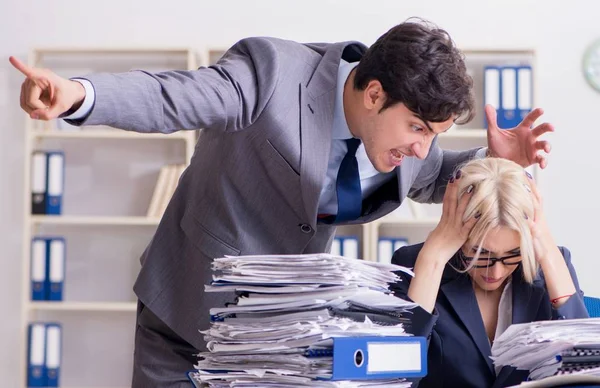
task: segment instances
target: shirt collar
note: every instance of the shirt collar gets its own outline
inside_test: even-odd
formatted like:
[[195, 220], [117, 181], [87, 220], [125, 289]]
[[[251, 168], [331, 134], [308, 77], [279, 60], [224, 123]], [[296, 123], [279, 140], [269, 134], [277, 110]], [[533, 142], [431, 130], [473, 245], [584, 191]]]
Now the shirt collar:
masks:
[[332, 138], [337, 140], [348, 139], [353, 137], [349, 129], [345, 116], [343, 104], [343, 96], [345, 83], [353, 69], [357, 66], [359, 62], [349, 63], [342, 59], [338, 68], [336, 97], [335, 101], [333, 123]]

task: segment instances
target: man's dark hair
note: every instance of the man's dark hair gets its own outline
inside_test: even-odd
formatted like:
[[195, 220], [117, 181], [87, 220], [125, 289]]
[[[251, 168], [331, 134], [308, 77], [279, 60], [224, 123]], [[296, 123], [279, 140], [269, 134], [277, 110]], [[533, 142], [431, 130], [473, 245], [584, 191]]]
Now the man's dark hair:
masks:
[[456, 124], [468, 123], [474, 117], [474, 98], [472, 92], [473, 80], [467, 73], [463, 55], [457, 48], [447, 32], [421, 19], [411, 19], [392, 28], [378, 39], [366, 52], [357, 66], [354, 81], [354, 87], [363, 91], [371, 80], [379, 80], [387, 96], [383, 109], [403, 102], [408, 109], [424, 120], [430, 122], [443, 122], [456, 115]]

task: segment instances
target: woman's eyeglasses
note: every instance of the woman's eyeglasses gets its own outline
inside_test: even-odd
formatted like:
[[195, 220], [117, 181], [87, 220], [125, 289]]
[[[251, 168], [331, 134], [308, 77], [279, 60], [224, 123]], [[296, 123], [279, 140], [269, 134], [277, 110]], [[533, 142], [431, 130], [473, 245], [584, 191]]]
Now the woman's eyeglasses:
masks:
[[473, 257], [466, 256], [461, 249], [459, 253], [460, 258], [468, 265], [475, 261], [474, 268], [489, 268], [494, 266], [498, 262], [502, 262], [503, 265], [508, 266], [513, 266], [518, 265], [522, 262], [521, 252], [510, 255], [502, 257], [497, 258], [491, 257], [486, 257], [482, 253], [477, 260]]

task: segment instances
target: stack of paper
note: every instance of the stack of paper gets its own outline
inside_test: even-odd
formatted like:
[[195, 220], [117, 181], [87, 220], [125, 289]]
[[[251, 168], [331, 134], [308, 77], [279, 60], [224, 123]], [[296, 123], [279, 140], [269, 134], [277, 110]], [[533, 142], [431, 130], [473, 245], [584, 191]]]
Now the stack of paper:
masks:
[[586, 319], [543, 321], [511, 325], [494, 343], [492, 349], [492, 357], [497, 371], [507, 365], [530, 371], [530, 379], [535, 380], [562, 373], [600, 375], [600, 363], [587, 363], [585, 358], [579, 358], [576, 363], [579, 368], [573, 369], [572, 356], [574, 350], [583, 349], [587, 352], [591, 349], [600, 347], [600, 319]]
[[314, 387], [407, 387], [411, 384], [401, 379], [355, 381], [326, 381], [332, 377], [332, 338], [352, 336], [408, 336], [402, 324], [407, 320], [401, 315], [416, 305], [389, 294], [388, 284], [401, 280], [393, 271], [403, 271], [413, 275], [408, 269], [400, 266], [358, 260], [325, 254], [309, 255], [280, 255], [227, 257], [215, 259], [212, 268], [216, 271], [212, 284], [206, 286], [206, 292], [235, 291], [238, 295], [236, 302], [225, 307], [215, 307], [209, 311], [213, 321], [209, 330], [203, 332], [209, 352], [201, 353], [195, 377], [213, 387], [237, 386], [252, 387], [276, 386], [281, 387], [309, 386]]

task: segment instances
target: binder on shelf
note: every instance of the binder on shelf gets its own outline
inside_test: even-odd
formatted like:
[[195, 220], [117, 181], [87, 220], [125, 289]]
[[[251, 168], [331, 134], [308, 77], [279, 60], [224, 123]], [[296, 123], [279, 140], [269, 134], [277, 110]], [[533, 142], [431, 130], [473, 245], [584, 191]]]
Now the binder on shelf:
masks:
[[343, 256], [354, 259], [359, 259], [358, 244], [358, 238], [351, 236], [347, 237], [341, 237], [342, 253]]
[[48, 154], [47, 181], [47, 199], [46, 214], [56, 215], [60, 215], [62, 211], [62, 201], [64, 186], [64, 153], [59, 151], [53, 151], [46, 153]]
[[354, 236], [335, 236], [331, 245], [331, 249], [330, 254], [337, 256], [343, 256], [348, 257], [352, 259], [359, 259], [358, 248], [358, 238]]
[[387, 238], [379, 238], [378, 245], [377, 261], [384, 263], [390, 263], [394, 252], [393, 243], [393, 239]]
[[[497, 112], [497, 120], [500, 128], [511, 128], [517, 126], [532, 109], [533, 101], [533, 90], [532, 68], [528, 65], [522, 66], [486, 66], [484, 70], [484, 102], [493, 106]], [[487, 120], [485, 120], [485, 126], [487, 129]]]
[[47, 193], [46, 189], [47, 175], [47, 153], [40, 151], [36, 151], [32, 153], [31, 176], [31, 214], [45, 214], [46, 212]]
[[518, 112], [519, 120], [522, 121], [528, 113], [530, 113], [533, 107], [533, 83], [532, 70], [531, 66], [521, 66], [517, 68], [517, 91], [518, 89], [517, 98]]
[[394, 241], [394, 252], [402, 247], [409, 245], [408, 239], [404, 238], [395, 238]]
[[54, 301], [63, 301], [63, 295], [65, 271], [65, 242], [64, 238], [49, 238], [47, 241], [48, 275], [47, 277], [48, 281], [48, 295], [47, 300]]
[[332, 245], [330, 253], [333, 255], [338, 256], [342, 256], [342, 243], [340, 238], [335, 236], [332, 242]]
[[331, 249], [330, 254], [338, 256], [344, 256], [350, 258], [359, 259], [358, 244], [358, 238], [354, 236], [336, 236], [333, 240]]
[[394, 252], [404, 246], [408, 245], [408, 240], [405, 238], [392, 238], [380, 237], [378, 243], [378, 261], [384, 263], [390, 263], [393, 256]]
[[424, 377], [427, 373], [427, 343], [425, 337], [397, 336], [399, 337], [370, 336], [368, 337], [333, 337], [333, 372], [331, 380], [353, 380]]
[[[497, 112], [499, 118], [501, 114], [500, 99], [500, 68], [496, 66], [486, 66], [484, 69], [484, 105], [491, 105]], [[484, 117], [484, 126], [487, 130], [488, 126], [486, 117]]]
[[41, 301], [46, 300], [47, 294], [47, 256], [46, 239], [38, 238], [33, 238], [31, 245], [31, 269], [30, 273], [31, 281], [31, 301]]
[[46, 348], [45, 361], [46, 381], [47, 387], [60, 387], [59, 381], [61, 362], [61, 354], [62, 356], [61, 345], [62, 329], [60, 325], [55, 323], [46, 324]]
[[46, 325], [42, 323], [32, 323], [29, 325], [28, 336], [28, 364], [27, 387], [47, 387], [47, 378], [45, 358], [46, 352]]
[[517, 111], [517, 72], [515, 67], [509, 67], [507, 66], [502, 68], [500, 77], [501, 91], [501, 114], [498, 115], [498, 124], [500, 128], [511, 128], [517, 126], [521, 121]]

